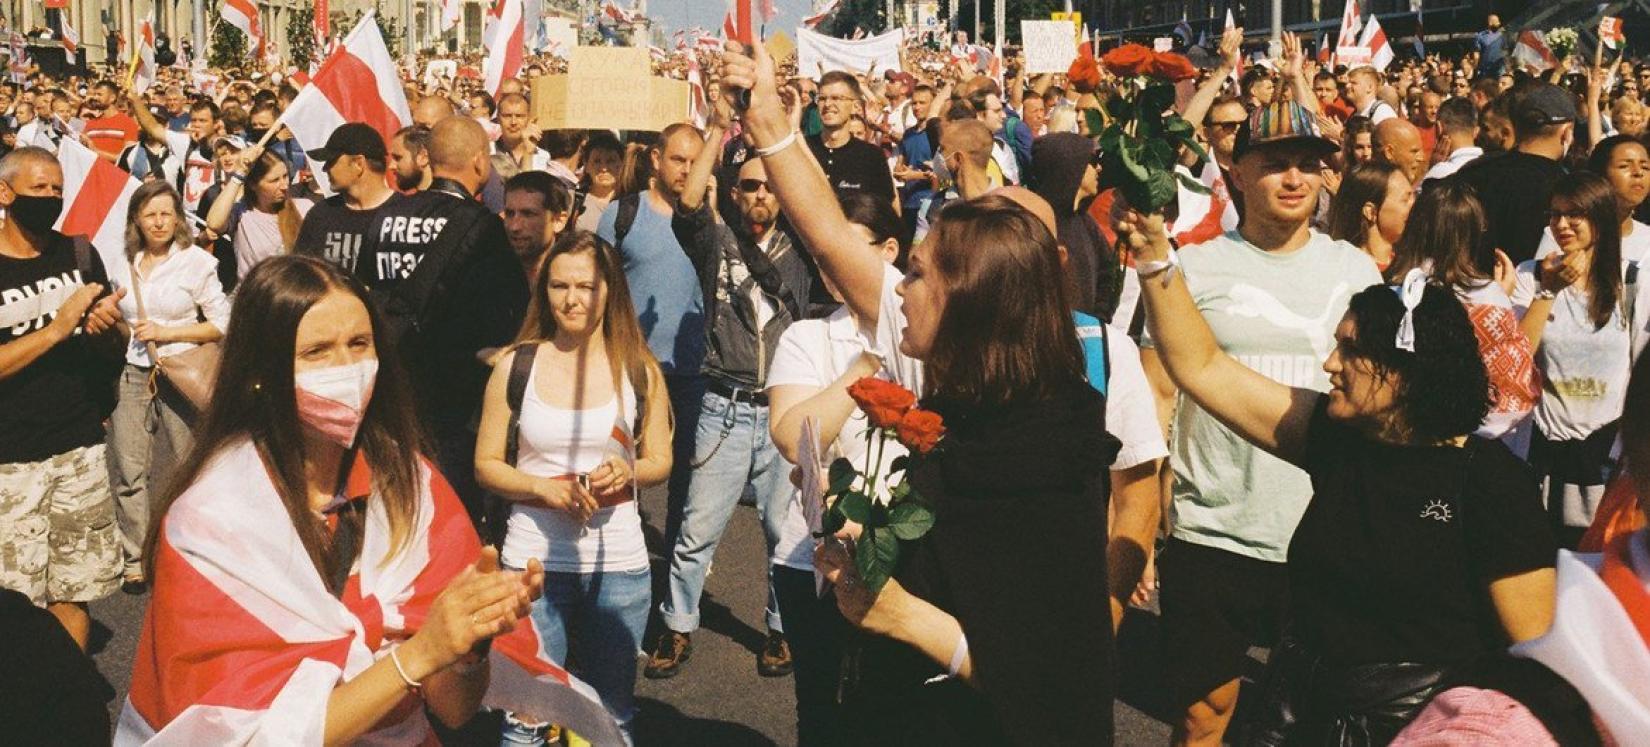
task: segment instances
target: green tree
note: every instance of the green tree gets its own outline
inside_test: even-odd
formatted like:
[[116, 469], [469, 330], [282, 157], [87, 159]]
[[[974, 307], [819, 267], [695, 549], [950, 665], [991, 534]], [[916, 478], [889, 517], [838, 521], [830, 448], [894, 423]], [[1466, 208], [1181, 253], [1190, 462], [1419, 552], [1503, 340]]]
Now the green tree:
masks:
[[314, 25], [313, 6], [306, 5], [299, 8], [289, 16], [286, 30], [289, 60], [291, 64], [302, 70], [308, 70], [317, 52], [314, 43]]
[[884, 30], [886, 23], [884, 10], [885, 0], [844, 0], [830, 19], [821, 24], [820, 31], [828, 35], [845, 38], [853, 36], [856, 29], [864, 29], [867, 34], [877, 34]]
[[247, 60], [248, 46], [248, 39], [242, 31], [231, 24], [220, 21], [214, 25], [208, 56], [209, 64], [217, 68], [224, 69], [240, 67]]
[[[969, 31], [971, 38], [977, 5], [980, 13], [981, 39], [988, 41], [995, 39], [994, 18], [996, 2], [1006, 2], [1005, 15], [1005, 44], [1020, 44], [1020, 20], [1047, 20], [1052, 12], [1063, 11], [1063, 3], [1058, 0], [959, 0], [956, 22], [952, 25], [957, 29]], [[940, 14], [943, 18], [948, 7], [943, 2], [940, 6]], [[980, 39], [970, 39], [975, 43], [980, 43]]]

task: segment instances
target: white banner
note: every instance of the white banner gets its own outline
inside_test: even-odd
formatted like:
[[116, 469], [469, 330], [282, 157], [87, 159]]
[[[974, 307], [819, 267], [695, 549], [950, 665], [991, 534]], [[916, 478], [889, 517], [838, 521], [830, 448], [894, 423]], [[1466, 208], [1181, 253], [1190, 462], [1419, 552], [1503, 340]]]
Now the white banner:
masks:
[[875, 73], [879, 75], [887, 71], [901, 69], [900, 50], [904, 42], [904, 32], [899, 28], [881, 35], [857, 40], [845, 40], [824, 35], [805, 28], [797, 28], [796, 33], [798, 74], [804, 77], [816, 78], [824, 72], [839, 70], [855, 74]]
[[1063, 21], [1021, 20], [1023, 54], [1025, 61], [1025, 72], [1029, 74], [1056, 73], [1066, 73], [1077, 56], [1076, 37], [1071, 21]]

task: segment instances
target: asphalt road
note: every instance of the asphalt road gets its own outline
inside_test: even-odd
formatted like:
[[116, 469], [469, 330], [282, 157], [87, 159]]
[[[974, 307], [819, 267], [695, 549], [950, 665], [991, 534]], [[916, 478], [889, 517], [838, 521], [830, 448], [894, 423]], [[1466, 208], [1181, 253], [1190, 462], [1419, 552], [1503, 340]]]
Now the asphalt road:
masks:
[[[761, 614], [765, 596], [764, 566], [767, 562], [755, 510], [742, 505], [735, 513], [712, 570], [702, 607], [702, 628], [694, 637], [694, 655], [676, 678], [659, 681], [638, 677], [637, 693], [640, 705], [636, 732], [640, 745], [669, 747], [791, 745], [795, 740], [793, 680], [789, 677], [769, 679], [756, 674], [756, 653], [766, 636]], [[1115, 706], [1118, 745], [1161, 745], [1170, 733], [1162, 718], [1156, 667], [1156, 616], [1148, 611], [1131, 610], [1118, 644], [1121, 657], [1120, 696]], [[94, 622], [92, 645], [95, 660], [116, 693], [108, 708], [116, 718], [125, 696], [146, 598], [119, 594], [91, 605]], [[655, 599], [666, 572], [657, 553], [664, 512], [663, 490], [649, 490], [642, 497], [654, 562]], [[1067, 641], [1072, 648], [1092, 645], [1092, 641]]]

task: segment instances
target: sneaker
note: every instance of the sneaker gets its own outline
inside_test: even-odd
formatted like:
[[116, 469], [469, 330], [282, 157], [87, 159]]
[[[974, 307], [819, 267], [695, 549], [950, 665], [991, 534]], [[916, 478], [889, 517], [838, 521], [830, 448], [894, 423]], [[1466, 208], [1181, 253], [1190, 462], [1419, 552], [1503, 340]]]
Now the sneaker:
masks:
[[757, 658], [757, 669], [760, 676], [767, 677], [779, 677], [791, 674], [793, 667], [792, 659], [787, 640], [782, 632], [770, 631], [762, 649]]
[[657, 639], [654, 651], [650, 655], [643, 675], [650, 679], [665, 679], [673, 677], [678, 674], [682, 665], [690, 658], [692, 650], [690, 635], [668, 630]]

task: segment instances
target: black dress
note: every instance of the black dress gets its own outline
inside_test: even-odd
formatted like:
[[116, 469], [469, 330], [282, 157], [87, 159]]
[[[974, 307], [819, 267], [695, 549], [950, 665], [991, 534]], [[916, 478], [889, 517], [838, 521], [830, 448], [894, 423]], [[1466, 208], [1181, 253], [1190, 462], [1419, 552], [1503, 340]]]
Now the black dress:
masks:
[[912, 461], [912, 484], [936, 512], [935, 526], [923, 539], [904, 546], [896, 576], [906, 589], [957, 617], [967, 637], [977, 688], [953, 680], [924, 684], [944, 669], [908, 646], [862, 633], [857, 664], [846, 673], [844, 724], [853, 744], [971, 744], [1110, 745], [1115, 671], [1105, 559], [1109, 470], [1119, 443], [1104, 431], [1104, 399], [1091, 388], [1084, 386], [1043, 402], [992, 408], [930, 403], [945, 419], [948, 433], [934, 452]]

